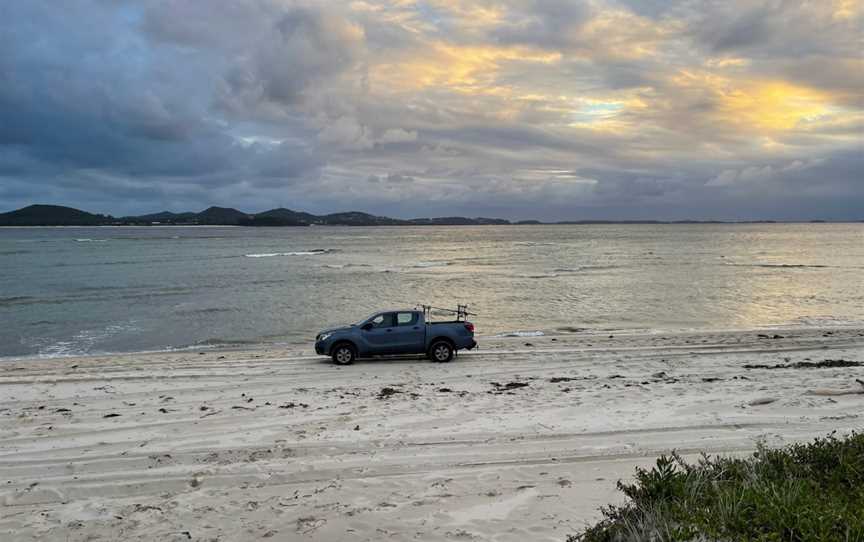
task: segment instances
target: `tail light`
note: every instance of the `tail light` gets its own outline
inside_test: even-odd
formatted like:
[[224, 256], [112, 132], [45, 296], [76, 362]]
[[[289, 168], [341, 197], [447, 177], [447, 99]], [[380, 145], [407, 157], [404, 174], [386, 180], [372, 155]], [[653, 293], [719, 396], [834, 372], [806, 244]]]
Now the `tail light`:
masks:
[[471, 333], [474, 333], [475, 329], [475, 328], [474, 324], [470, 322], [466, 322], [465, 324], [465, 328]]

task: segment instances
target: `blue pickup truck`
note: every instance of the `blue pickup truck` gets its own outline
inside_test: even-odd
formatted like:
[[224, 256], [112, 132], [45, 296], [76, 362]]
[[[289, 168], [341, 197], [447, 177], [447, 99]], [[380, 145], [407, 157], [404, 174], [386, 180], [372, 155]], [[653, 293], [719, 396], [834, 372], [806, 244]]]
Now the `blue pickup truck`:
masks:
[[477, 344], [474, 338], [474, 325], [466, 320], [442, 322], [427, 322], [426, 311], [416, 310], [391, 310], [376, 313], [355, 324], [323, 331], [316, 336], [315, 349], [317, 354], [331, 356], [335, 364], [344, 365], [351, 364], [356, 358], [383, 355], [426, 354], [433, 362], [449, 362], [459, 349], [473, 349]]

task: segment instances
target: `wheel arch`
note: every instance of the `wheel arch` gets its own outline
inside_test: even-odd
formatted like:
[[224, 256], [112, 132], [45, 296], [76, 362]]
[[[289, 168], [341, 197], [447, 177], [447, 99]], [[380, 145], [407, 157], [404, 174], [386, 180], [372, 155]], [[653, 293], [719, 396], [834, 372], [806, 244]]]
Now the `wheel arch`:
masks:
[[429, 348], [430, 350], [435, 343], [443, 341], [449, 344], [451, 348], [455, 351], [457, 350], [456, 346], [455, 341], [450, 338], [446, 336], [438, 336], [429, 341]]
[[359, 349], [356, 343], [349, 339], [340, 339], [335, 341], [331, 347], [330, 346], [329, 353], [332, 354], [338, 347], [343, 346], [348, 346], [354, 350], [355, 357], [359, 355]]

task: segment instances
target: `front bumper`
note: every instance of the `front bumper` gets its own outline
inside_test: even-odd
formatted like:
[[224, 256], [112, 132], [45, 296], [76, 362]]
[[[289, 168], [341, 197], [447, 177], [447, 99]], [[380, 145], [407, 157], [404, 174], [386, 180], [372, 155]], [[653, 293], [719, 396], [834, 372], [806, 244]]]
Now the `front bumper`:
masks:
[[315, 344], [315, 350], [316, 354], [321, 355], [328, 355], [328, 350], [329, 350], [328, 346], [325, 342], [319, 341], [318, 340]]

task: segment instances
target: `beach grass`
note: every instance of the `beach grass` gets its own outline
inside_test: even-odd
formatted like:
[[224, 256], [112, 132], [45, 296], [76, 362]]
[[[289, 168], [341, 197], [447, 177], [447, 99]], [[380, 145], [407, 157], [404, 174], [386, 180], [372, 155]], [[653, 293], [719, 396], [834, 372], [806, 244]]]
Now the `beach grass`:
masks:
[[864, 432], [841, 437], [833, 434], [812, 442], [773, 449], [762, 446], [750, 457], [738, 458], [703, 455], [696, 463], [689, 463], [676, 454], [661, 456], [650, 470], [637, 468], [634, 483], [618, 483], [618, 487], [628, 498], [624, 505], [604, 507], [602, 520], [578, 534], [569, 536], [567, 542], [682, 541], [802, 541], [815, 542], [864, 540]]

